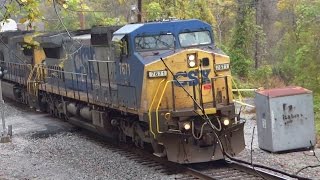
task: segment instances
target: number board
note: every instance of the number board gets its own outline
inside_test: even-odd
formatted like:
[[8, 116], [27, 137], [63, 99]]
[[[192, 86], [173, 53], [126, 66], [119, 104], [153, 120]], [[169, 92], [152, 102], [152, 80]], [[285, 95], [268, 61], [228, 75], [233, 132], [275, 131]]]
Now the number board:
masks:
[[162, 77], [166, 77], [167, 75], [167, 71], [165, 70], [159, 70], [157, 71], [148, 71], [148, 77], [151, 78]]
[[215, 70], [218, 71], [228, 70], [229, 68], [229, 63], [224, 63], [226, 64], [216, 64], [215, 66]]

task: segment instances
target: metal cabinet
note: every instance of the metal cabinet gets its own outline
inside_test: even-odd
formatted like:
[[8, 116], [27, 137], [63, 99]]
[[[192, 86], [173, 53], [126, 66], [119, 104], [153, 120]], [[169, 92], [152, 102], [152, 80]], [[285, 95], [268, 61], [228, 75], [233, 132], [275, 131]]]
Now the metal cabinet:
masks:
[[310, 147], [311, 145], [315, 145], [316, 139], [315, 134], [315, 129], [313, 105], [313, 99], [312, 92], [306, 89], [299, 87], [288, 87], [284, 88], [261, 90], [256, 92], [255, 100], [258, 132], [258, 142], [260, 148], [272, 152], [277, 152]]

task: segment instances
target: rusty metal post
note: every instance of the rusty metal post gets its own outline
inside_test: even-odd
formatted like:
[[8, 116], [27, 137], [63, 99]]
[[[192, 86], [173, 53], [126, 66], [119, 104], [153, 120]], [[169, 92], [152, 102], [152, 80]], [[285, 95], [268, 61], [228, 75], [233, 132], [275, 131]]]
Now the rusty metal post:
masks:
[[138, 22], [142, 22], [142, 0], [138, 0]]
[[5, 123], [4, 110], [4, 104], [5, 106], [4, 101], [2, 95], [2, 82], [0, 78], [0, 109], [3, 109], [1, 110], [1, 114], [2, 124], [3, 132], [0, 138], [0, 143], [7, 143], [11, 141], [10, 136], [8, 136]]
[[85, 17], [83, 12], [78, 12], [79, 20], [80, 24], [80, 28], [81, 30], [85, 29]]
[[6, 128], [4, 114], [4, 102], [2, 94], [2, 81], [0, 78], [0, 109], [2, 109], [1, 112], [2, 126], [3, 130], [3, 134], [5, 137], [6, 133]]
[[11, 141], [11, 139], [9, 135], [8, 137], [5, 121], [4, 111], [5, 105], [3, 98], [2, 89], [2, 78], [5, 76], [3, 75], [7, 72], [2, 68], [0, 66], [0, 106], [1, 112], [2, 126], [3, 132], [0, 138], [0, 143], [6, 143]]

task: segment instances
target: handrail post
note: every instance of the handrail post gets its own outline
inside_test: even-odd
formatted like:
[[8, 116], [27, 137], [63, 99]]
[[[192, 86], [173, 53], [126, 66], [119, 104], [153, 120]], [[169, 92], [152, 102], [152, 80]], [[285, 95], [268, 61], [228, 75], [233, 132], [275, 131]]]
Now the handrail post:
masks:
[[91, 64], [90, 66], [91, 62], [92, 61], [88, 61], [89, 71], [88, 69], [90, 78], [91, 86], [91, 90], [93, 90], [93, 80], [92, 82], [93, 79], [91, 69]]
[[224, 80], [225, 79], [226, 96], [227, 98], [227, 105], [231, 104], [230, 103], [229, 90], [228, 80], [228, 76], [225, 76]]
[[[195, 82], [196, 81], [192, 80], [193, 92], [194, 99], [197, 101], [196, 92]], [[198, 106], [197, 106], [196, 102], [193, 102], [194, 106], [194, 110], [197, 110]]]
[[216, 108], [216, 102], [215, 87], [215, 78], [213, 78], [211, 79], [212, 87], [212, 92], [213, 104], [213, 108]]
[[74, 82], [73, 74], [71, 72], [72, 85], [73, 92], [74, 96], [74, 100], [75, 99], [75, 95]]
[[172, 98], [173, 106], [172, 104], [173, 111], [176, 111], [175, 104], [175, 96], [174, 85], [174, 81], [171, 81], [172, 91]]
[[86, 75], [86, 90], [87, 98], [87, 102], [90, 103], [89, 101], [89, 97], [88, 84], [87, 85], [88, 81], [88, 76], [86, 73], [85, 77]]
[[77, 85], [78, 97], [79, 99], [77, 100], [80, 100], [80, 95], [79, 88], [79, 84], [78, 79], [79, 81], [78, 74], [76, 74], [76, 81]]
[[109, 62], [107, 62], [107, 70], [108, 76], [107, 74], [109, 89], [109, 95], [111, 105], [112, 103], [112, 99], [113, 101], [112, 96], [112, 92], [110, 91], [112, 91], [110, 79], [110, 75], [109, 72], [110, 74], [109, 69]]

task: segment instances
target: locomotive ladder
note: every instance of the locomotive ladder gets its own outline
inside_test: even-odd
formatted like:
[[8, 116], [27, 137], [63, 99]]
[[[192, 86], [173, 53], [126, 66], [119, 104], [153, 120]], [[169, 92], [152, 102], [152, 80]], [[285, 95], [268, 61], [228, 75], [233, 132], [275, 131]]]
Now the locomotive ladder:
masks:
[[27, 92], [31, 95], [38, 96], [38, 91], [39, 85], [41, 82], [43, 76], [42, 75], [42, 69], [43, 69], [41, 65], [37, 64], [32, 69], [27, 80]]
[[153, 98], [148, 112], [149, 122], [149, 129], [152, 135], [156, 138], [156, 135], [154, 131], [153, 130], [152, 112], [157, 96], [159, 98], [158, 101], [155, 114], [156, 114], [157, 127], [156, 125], [157, 134], [158, 133], [163, 133], [161, 132], [160, 132], [159, 127], [158, 110], [163, 97], [163, 95], [166, 89], [167, 85], [170, 81], [167, 81], [163, 87], [160, 98], [158, 95], [161, 87], [165, 81], [165, 79], [163, 79], [159, 84], [157, 88], [156, 92]]

